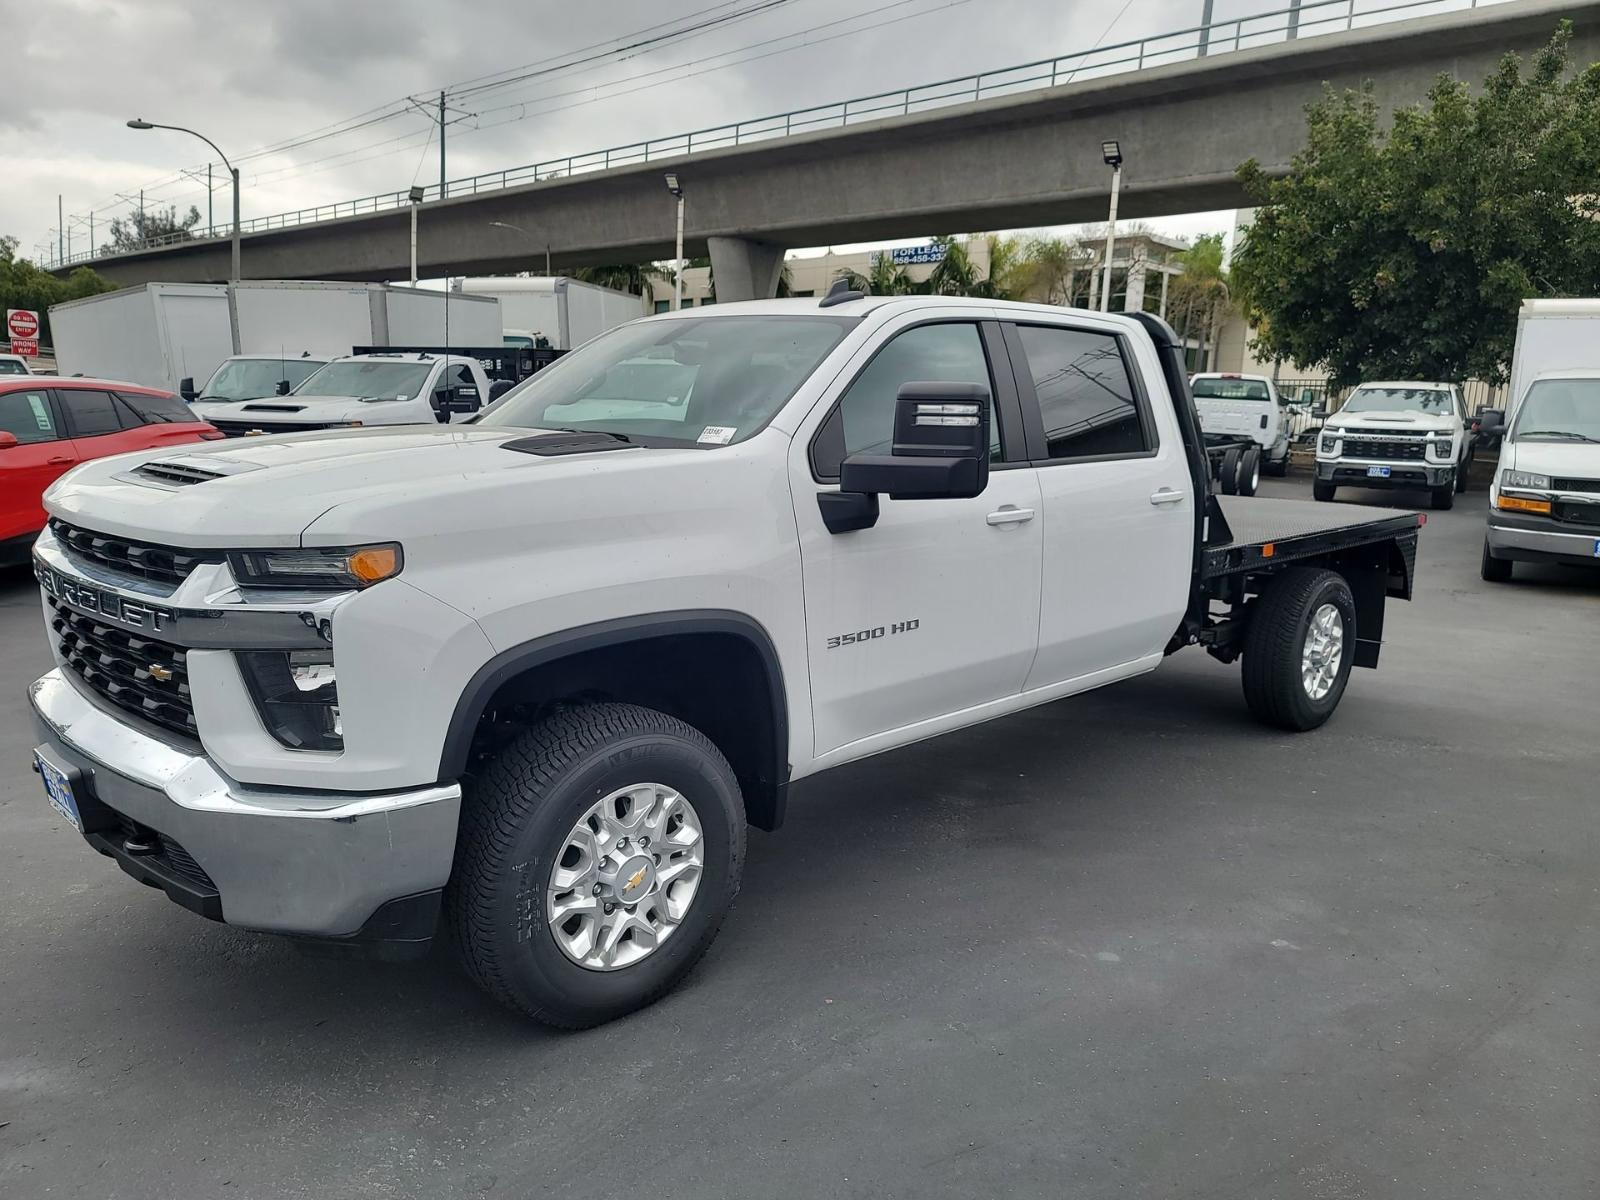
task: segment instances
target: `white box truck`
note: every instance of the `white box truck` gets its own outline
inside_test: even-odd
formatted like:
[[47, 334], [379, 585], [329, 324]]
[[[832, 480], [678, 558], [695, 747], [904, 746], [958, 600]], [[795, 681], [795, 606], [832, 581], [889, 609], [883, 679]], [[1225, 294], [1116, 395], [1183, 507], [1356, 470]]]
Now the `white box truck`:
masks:
[[552, 349], [568, 350], [614, 327], [646, 314], [642, 297], [564, 277], [482, 277], [453, 280], [452, 291], [499, 299], [505, 344], [536, 347], [542, 337]]
[[1520, 310], [1511, 371], [1507, 419], [1508, 424], [1536, 375], [1553, 371], [1600, 368], [1600, 299], [1525, 299]]
[[50, 311], [60, 373], [109, 378], [177, 391], [185, 377], [205, 382], [224, 360], [239, 354], [329, 359], [349, 354], [353, 347], [445, 342], [447, 305], [450, 343], [476, 345], [499, 343], [501, 326], [498, 302], [490, 298], [374, 283], [254, 280], [226, 284], [153, 283], [53, 306]]

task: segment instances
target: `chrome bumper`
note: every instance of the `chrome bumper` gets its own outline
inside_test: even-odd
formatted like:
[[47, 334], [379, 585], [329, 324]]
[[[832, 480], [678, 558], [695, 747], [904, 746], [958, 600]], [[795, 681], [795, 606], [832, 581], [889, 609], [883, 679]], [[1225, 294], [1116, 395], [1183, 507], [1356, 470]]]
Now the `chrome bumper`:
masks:
[[1536, 561], [1559, 560], [1600, 566], [1600, 557], [1594, 552], [1600, 541], [1600, 530], [1579, 533], [1497, 524], [1492, 517], [1487, 527], [1488, 546], [1498, 557], [1516, 559], [1520, 557]]
[[222, 774], [207, 757], [122, 722], [86, 697], [57, 669], [34, 682], [29, 691], [40, 746], [54, 763], [78, 770], [88, 795], [110, 809], [179, 843], [215, 884], [223, 921], [252, 929], [333, 938], [355, 936], [380, 908], [392, 900], [441, 890], [450, 875], [461, 797], [459, 784], [436, 785], [400, 792], [361, 794], [256, 789], [239, 785]]

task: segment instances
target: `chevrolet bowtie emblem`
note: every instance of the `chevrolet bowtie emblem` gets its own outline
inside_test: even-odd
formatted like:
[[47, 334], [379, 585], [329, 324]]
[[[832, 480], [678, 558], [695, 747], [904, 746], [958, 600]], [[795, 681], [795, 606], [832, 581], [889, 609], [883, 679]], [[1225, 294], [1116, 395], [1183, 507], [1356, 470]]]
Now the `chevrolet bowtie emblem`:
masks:
[[151, 678], [158, 682], [166, 683], [171, 681], [174, 677], [174, 672], [172, 668], [158, 664], [149, 664], [146, 669]]
[[641, 867], [627, 880], [624, 891], [631, 891], [638, 887], [645, 877], [647, 868]]

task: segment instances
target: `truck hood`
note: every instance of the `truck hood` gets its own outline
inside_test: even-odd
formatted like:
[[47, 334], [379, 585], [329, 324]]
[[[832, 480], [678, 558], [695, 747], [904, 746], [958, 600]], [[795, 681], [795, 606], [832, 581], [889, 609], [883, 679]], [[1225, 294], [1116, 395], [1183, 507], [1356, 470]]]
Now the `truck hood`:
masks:
[[359, 397], [337, 396], [289, 396], [266, 397], [236, 402], [196, 400], [190, 407], [200, 420], [248, 421], [263, 427], [280, 422], [380, 421], [383, 407], [392, 401], [362, 401]]
[[1351, 414], [1337, 413], [1328, 418], [1326, 427], [1329, 431], [1346, 430], [1357, 430], [1373, 432], [1425, 433], [1429, 431], [1449, 431], [1456, 428], [1456, 419], [1449, 415], [1431, 415], [1408, 411], [1374, 411]]
[[1503, 469], [1512, 469], [1559, 478], [1600, 479], [1600, 445], [1572, 442], [1520, 441], [1503, 445], [1500, 462]]
[[591, 470], [608, 459], [682, 454], [678, 451], [634, 447], [550, 457], [505, 450], [503, 445], [539, 431], [436, 424], [303, 433], [195, 444], [93, 460], [72, 470], [45, 492], [45, 508], [64, 521], [100, 532], [156, 543], [198, 548], [294, 545], [318, 517], [352, 500], [381, 502], [387, 496], [414, 496], [481, 481], [505, 472], [548, 471], [554, 479], [563, 467]]

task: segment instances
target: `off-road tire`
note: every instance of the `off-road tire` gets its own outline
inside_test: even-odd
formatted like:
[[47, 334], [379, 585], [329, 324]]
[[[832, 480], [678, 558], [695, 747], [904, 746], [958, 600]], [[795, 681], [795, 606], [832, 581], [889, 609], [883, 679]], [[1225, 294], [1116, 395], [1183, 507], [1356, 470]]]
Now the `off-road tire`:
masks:
[[[464, 797], [452, 877], [446, 892], [447, 917], [467, 973], [486, 993], [515, 1010], [555, 1027], [574, 1029], [600, 1024], [652, 1003], [679, 982], [707, 950], [739, 890], [745, 853], [745, 815], [739, 785], [724, 756], [702, 733], [669, 714], [629, 704], [599, 703], [563, 710], [527, 730], [497, 753], [471, 783]], [[595, 801], [615, 789], [645, 781], [666, 784], [682, 793], [698, 814], [705, 845], [704, 873], [691, 907], [671, 937], [638, 963], [611, 971], [589, 971], [564, 955], [547, 925], [545, 899], [552, 863], [575, 824]]]
[[[1338, 572], [1312, 567], [1295, 567], [1275, 577], [1255, 603], [1245, 637], [1242, 664], [1242, 681], [1245, 698], [1252, 715], [1264, 724], [1291, 731], [1306, 731], [1322, 725], [1333, 713], [1343, 695], [1353, 663], [1357, 632], [1354, 600], [1347, 582]], [[1318, 701], [1309, 695], [1301, 679], [1302, 654], [1311, 618], [1324, 603], [1335, 604], [1344, 623], [1344, 639], [1339, 668], [1329, 693]]]

